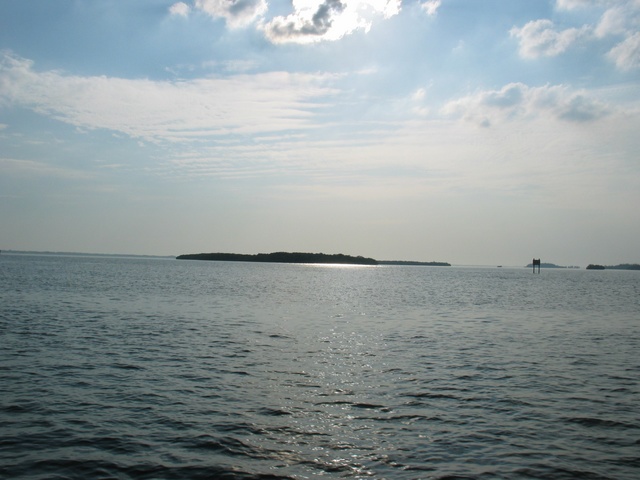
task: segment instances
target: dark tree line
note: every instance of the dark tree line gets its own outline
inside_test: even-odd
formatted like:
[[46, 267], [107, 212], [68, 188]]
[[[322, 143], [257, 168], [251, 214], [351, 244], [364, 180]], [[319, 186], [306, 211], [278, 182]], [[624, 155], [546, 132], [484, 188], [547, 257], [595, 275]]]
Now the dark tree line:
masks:
[[175, 258], [182, 260], [234, 261], [247, 262], [282, 263], [304, 263], [327, 264], [346, 264], [369, 265], [377, 265], [378, 263], [375, 259], [359, 256], [353, 256], [341, 254], [308, 253], [296, 252], [275, 252], [273, 253], [260, 253], [255, 255], [247, 254], [223, 253], [210, 253], [188, 254], [181, 255]]

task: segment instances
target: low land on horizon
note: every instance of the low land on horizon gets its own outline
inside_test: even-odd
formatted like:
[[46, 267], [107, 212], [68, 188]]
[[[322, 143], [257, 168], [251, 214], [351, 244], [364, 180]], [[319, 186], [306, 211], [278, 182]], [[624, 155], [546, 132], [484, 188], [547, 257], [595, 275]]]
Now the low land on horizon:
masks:
[[[377, 260], [368, 257], [333, 254], [289, 252], [276, 252], [268, 254], [261, 253], [257, 254], [211, 253], [186, 254], [177, 256], [169, 255], [136, 254], [128, 253], [97, 253], [66, 251], [29, 250], [1, 249], [0, 254], [19, 255], [83, 256], [96, 257], [121, 257], [144, 258], [183, 259], [255, 262], [288, 263], [323, 263], [373, 265], [424, 266], [452, 266], [447, 262], [429, 261], [431, 262], [398, 260]], [[590, 264], [585, 268], [589, 270], [631, 270], [640, 271], [640, 263], [621, 263], [613, 265]], [[556, 269], [581, 269], [582, 267], [573, 265], [567, 266], [547, 262], [541, 264], [541, 268]], [[492, 265], [484, 264], [473, 265], [455, 264], [460, 267], [492, 267]], [[508, 268], [523, 268], [515, 265], [504, 265]], [[532, 268], [532, 263], [528, 263], [524, 268]], [[290, 259], [282, 259], [288, 255]]]
[[[585, 268], [588, 270], [602, 270], [606, 269], [617, 270], [640, 270], [640, 264], [635, 264], [623, 263], [625, 264], [610, 265], [606, 266], [595, 264], [590, 264]], [[548, 268], [571, 269], [579, 269], [579, 266], [562, 266], [551, 263], [541, 263], [540, 266], [542, 268]], [[533, 264], [529, 263], [525, 268], [532, 268]]]
[[607, 269], [614, 270], [640, 270], [640, 264], [632, 264], [624, 263], [626, 264], [610, 265], [605, 266], [597, 264], [589, 264], [585, 269], [592, 270], [603, 270]]
[[[540, 263], [540, 267], [543, 268], [555, 268], [566, 269], [564, 268], [573, 269], [578, 269], [581, 267], [577, 266], [563, 266], [552, 263]], [[532, 268], [533, 264], [529, 262], [529, 264], [524, 267], [526, 268]]]
[[275, 252], [270, 254], [260, 253], [255, 255], [247, 254], [223, 253], [209, 253], [187, 254], [180, 255], [176, 258], [180, 260], [236, 261], [247, 262], [284, 263], [307, 263], [330, 264], [378, 265], [407, 265], [430, 266], [451, 266], [446, 262], [428, 262], [406, 261], [380, 261], [367, 257], [338, 254], [311, 253], [295, 252]]

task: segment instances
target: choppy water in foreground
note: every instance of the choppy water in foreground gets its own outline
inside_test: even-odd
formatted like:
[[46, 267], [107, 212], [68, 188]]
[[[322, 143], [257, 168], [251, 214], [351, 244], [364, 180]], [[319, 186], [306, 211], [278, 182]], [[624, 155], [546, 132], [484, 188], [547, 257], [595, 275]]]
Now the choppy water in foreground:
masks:
[[347, 267], [181, 261], [174, 260], [2, 254], [0, 264], [0, 477], [30, 479], [156, 478], [160, 479], [243, 478], [374, 478], [400, 479], [525, 478], [640, 479], [640, 273], [620, 271], [546, 270], [536, 276], [527, 269], [408, 267]]

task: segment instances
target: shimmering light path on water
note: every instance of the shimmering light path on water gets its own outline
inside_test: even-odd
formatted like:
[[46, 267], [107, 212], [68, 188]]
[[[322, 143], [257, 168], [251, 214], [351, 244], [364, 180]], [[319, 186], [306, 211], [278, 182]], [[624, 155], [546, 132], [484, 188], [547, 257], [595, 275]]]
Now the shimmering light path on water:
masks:
[[640, 473], [640, 275], [636, 272], [543, 270], [539, 276], [524, 269], [397, 267], [338, 267], [89, 257], [4, 255], [0, 256], [0, 477], [29, 479], [62, 478], [389, 478], [588, 478], [637, 479]]

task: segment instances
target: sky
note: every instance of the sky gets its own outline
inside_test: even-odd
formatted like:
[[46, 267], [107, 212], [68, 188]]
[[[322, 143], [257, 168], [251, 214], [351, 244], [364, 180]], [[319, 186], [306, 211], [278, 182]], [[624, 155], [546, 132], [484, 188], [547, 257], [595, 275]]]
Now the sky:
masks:
[[280, 251], [341, 253], [385, 260], [447, 261], [455, 265], [526, 265], [533, 257], [561, 265], [640, 263], [640, 0], [184, 0], [7, 0], [0, 2], [0, 249], [160, 255], [207, 252], [254, 253]]

